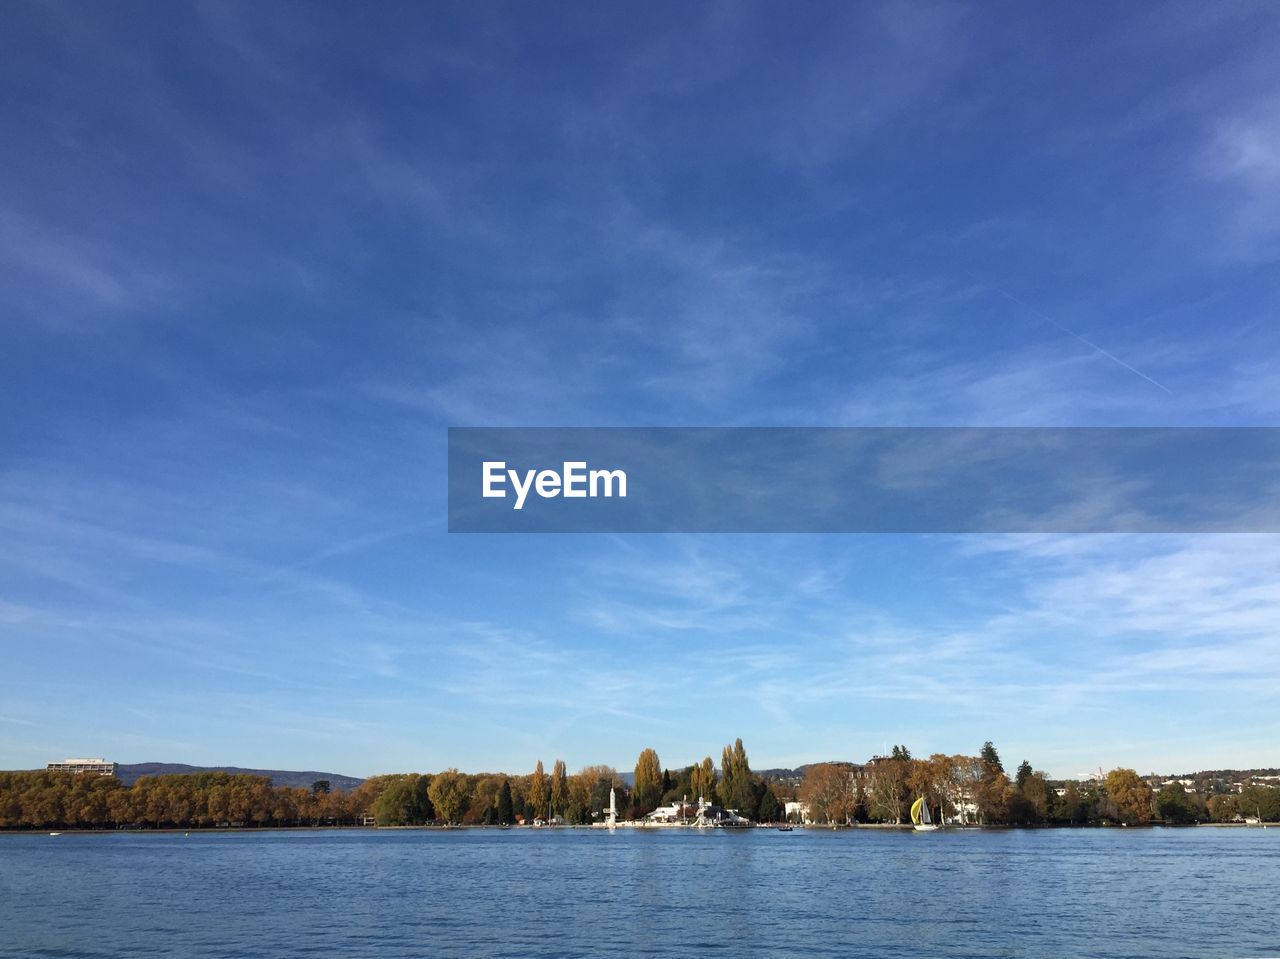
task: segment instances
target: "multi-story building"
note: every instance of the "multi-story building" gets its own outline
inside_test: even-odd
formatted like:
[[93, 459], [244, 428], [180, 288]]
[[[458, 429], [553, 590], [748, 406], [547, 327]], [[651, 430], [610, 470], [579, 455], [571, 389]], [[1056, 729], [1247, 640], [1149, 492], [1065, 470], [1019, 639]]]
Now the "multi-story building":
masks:
[[84, 773], [107, 776], [113, 776], [117, 774], [119, 764], [100, 758], [72, 758], [57, 762], [51, 762], [47, 764], [47, 771], [56, 772], [63, 772]]

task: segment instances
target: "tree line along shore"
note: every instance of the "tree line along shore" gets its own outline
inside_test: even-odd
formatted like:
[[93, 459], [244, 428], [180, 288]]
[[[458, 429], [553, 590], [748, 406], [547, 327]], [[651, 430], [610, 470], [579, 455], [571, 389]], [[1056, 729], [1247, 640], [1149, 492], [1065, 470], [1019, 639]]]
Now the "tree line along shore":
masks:
[[1232, 785], [1212, 776], [1159, 783], [1123, 767], [1086, 781], [1052, 781], [1024, 760], [1010, 776], [990, 741], [974, 756], [935, 754], [921, 760], [901, 746], [864, 764], [834, 762], [811, 765], [801, 775], [762, 775], [751, 770], [741, 739], [724, 748], [718, 768], [709, 755], [700, 763], [677, 769], [664, 768], [653, 748], [640, 752], [630, 785], [609, 765], [588, 766], [570, 774], [560, 759], [547, 771], [540, 760], [529, 774], [441, 772], [373, 776], [351, 791], [333, 790], [324, 779], [309, 787], [274, 787], [268, 777], [220, 772], [143, 776], [127, 788], [116, 776], [44, 771], [0, 772], [0, 829], [68, 829], [472, 825], [588, 825], [600, 823], [610, 807], [611, 791], [621, 820], [644, 822], [659, 808], [668, 823], [693, 821], [701, 803], [723, 807], [758, 825], [787, 822], [821, 825], [904, 824], [914, 801], [922, 796], [938, 823], [972, 826], [1023, 826], [1280, 821], [1280, 787], [1252, 781]]

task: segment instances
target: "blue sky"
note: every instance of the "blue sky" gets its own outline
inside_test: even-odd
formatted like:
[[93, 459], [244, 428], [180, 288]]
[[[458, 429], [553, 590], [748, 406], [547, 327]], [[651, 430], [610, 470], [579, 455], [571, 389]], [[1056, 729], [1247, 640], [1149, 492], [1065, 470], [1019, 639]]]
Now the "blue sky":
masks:
[[0, 767], [24, 768], [69, 755], [371, 772], [450, 767], [529, 770], [536, 759], [629, 766], [648, 744], [671, 766], [694, 761], [741, 735], [756, 767], [865, 756], [900, 741], [919, 753], [975, 751], [984, 739], [1059, 776], [1115, 764], [1162, 770], [1275, 764], [1280, 712], [1280, 538], [1270, 537], [451, 536], [445, 532], [445, 428], [479, 425], [1276, 425], [1280, 396], [1280, 31], [1276, 7], [1262, 3], [1029, 6], [1016, 4], [529, 5], [47, 4], [7, 5], [0, 58]]

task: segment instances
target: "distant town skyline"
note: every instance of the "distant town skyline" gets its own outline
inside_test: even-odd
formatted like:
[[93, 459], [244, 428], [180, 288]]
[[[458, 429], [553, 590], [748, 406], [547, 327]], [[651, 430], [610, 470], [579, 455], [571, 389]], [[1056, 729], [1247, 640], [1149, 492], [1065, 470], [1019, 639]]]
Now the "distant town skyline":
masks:
[[0, 409], [0, 769], [36, 769], [61, 756], [372, 773], [453, 768], [527, 771], [537, 759], [629, 767], [642, 747], [685, 766], [741, 736], [757, 769], [871, 755], [897, 742], [917, 753], [973, 753], [985, 740], [1059, 779], [1102, 767], [1164, 772], [1276, 766], [1280, 732], [1280, 536], [458, 535], [446, 533], [446, 433], [448, 426], [553, 425], [1275, 425], [1280, 422], [1280, 121], [1280, 43], [1268, 5], [1020, 7], [870, 3], [843, 6], [431, 7], [12, 5], [0, 43], [0, 165]]

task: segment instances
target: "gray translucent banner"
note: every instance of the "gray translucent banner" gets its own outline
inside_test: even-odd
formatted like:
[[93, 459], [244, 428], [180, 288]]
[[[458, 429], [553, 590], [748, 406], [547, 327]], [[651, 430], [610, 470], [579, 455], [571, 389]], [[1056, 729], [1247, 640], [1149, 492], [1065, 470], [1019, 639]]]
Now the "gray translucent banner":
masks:
[[1280, 532], [1280, 428], [450, 428], [448, 523], [451, 532], [704, 533], [1067, 533]]

